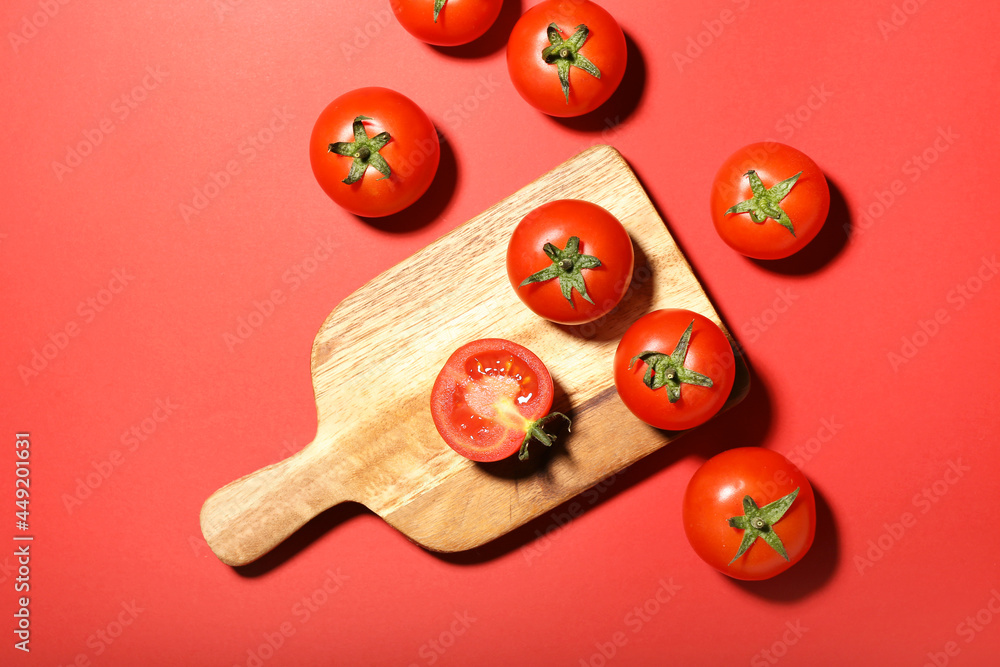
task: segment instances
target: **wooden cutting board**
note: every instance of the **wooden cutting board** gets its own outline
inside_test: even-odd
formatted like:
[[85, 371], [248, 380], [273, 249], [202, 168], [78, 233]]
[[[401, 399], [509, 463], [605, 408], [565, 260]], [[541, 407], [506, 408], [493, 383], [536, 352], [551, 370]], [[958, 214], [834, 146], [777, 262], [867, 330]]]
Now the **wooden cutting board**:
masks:
[[[652, 429], [631, 415], [618, 396], [613, 383], [612, 362], [620, 336], [640, 315], [664, 307], [688, 308], [723, 324], [636, 177], [618, 152], [606, 145], [584, 151], [361, 287], [333, 310], [317, 334], [312, 351], [312, 373], [319, 419], [317, 438], [297, 454], [230, 483], [211, 496], [201, 510], [201, 526], [208, 545], [225, 564], [242, 565], [258, 559], [323, 510], [344, 501], [359, 501], [415, 542], [430, 550], [449, 552], [471, 549], [502, 535], [601, 481], [683, 434]], [[585, 199], [605, 207], [623, 223], [635, 243], [636, 265], [631, 287], [622, 304], [599, 325], [561, 326], [540, 319], [523, 306], [510, 286], [505, 271], [506, 246], [513, 228], [530, 210], [546, 202], [565, 198]], [[528, 347], [546, 363], [556, 385], [554, 408], [573, 417], [572, 433], [560, 430], [553, 449], [533, 445], [527, 462], [514, 457], [497, 463], [474, 463], [454, 453], [437, 434], [429, 409], [429, 395], [435, 377], [456, 346], [483, 337], [504, 337]], [[736, 380], [727, 407], [743, 399], [749, 387], [748, 370], [737, 352]]]

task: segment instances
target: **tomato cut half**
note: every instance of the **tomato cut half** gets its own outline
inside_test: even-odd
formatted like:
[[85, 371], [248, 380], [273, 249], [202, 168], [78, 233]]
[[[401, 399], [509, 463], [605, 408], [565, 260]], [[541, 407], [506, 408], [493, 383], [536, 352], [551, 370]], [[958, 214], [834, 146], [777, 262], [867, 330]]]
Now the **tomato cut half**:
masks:
[[550, 374], [540, 359], [527, 348], [507, 340], [494, 338], [477, 340], [463, 345], [451, 355], [435, 381], [431, 396], [431, 412], [435, 426], [446, 443], [462, 456], [480, 462], [498, 461], [522, 449], [528, 435], [536, 430], [549, 414], [553, 398], [553, 384]]

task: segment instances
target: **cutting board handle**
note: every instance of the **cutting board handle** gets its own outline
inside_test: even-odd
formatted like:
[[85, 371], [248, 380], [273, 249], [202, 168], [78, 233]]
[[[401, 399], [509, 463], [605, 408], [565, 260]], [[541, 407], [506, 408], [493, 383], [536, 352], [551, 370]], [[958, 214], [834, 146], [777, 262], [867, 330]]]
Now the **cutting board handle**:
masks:
[[[221, 488], [205, 501], [200, 516], [202, 532], [209, 546], [222, 562], [232, 566], [241, 566], [260, 558], [321, 512], [337, 504], [351, 499], [340, 481], [343, 477], [333, 474], [329, 465], [317, 466], [317, 459], [329, 450], [316, 441], [289, 458], [256, 471]], [[316, 475], [321, 468], [325, 473]]]

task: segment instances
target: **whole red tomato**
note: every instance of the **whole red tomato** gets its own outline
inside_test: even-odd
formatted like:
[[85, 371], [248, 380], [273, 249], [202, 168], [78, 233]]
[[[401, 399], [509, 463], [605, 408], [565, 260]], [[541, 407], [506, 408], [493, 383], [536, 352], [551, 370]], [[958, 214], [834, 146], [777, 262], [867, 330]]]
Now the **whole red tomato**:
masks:
[[390, 0], [391, 7], [398, 21], [411, 35], [429, 44], [444, 46], [454, 46], [468, 43], [483, 35], [496, 20], [502, 6], [502, 0]]
[[598, 205], [583, 200], [558, 200], [539, 206], [528, 214], [516, 227], [509, 242], [506, 263], [509, 280], [522, 302], [538, 315], [555, 322], [566, 324], [579, 324], [596, 320], [611, 311], [619, 302], [629, 286], [633, 272], [634, 254], [631, 239], [622, 224], [610, 213]]
[[680, 309], [663, 309], [649, 313], [633, 323], [621, 339], [614, 358], [614, 381], [620, 397], [631, 412], [644, 422], [658, 428], [670, 430], [689, 429], [704, 423], [718, 412], [729, 397], [735, 379], [735, 357], [728, 338], [714, 322], [696, 312]]
[[560, 413], [550, 413], [553, 397], [553, 385], [550, 374], [539, 358], [525, 347], [504, 339], [480, 339], [462, 346], [451, 355], [437, 377], [432, 389], [430, 405], [432, 418], [438, 431], [447, 444], [460, 454], [474, 461], [487, 462], [500, 460], [518, 452], [521, 460], [528, 457], [527, 446], [533, 438], [550, 447], [554, 438], [542, 429], [547, 421], [557, 416], [569, 419]]
[[814, 542], [816, 521], [815, 498], [810, 482], [797, 467], [780, 454], [766, 449], [748, 447], [728, 450], [710, 459], [697, 470], [687, 486], [683, 501], [683, 522], [688, 539], [698, 556], [717, 570], [737, 579], [758, 580], [772, 577], [788, 569], [802, 558]]
[[737, 151], [724, 162], [715, 178], [711, 195], [711, 212], [714, 225], [721, 238], [733, 249], [749, 257], [761, 259], [780, 259], [795, 253], [815, 238], [825, 221], [830, 207], [830, 190], [823, 173], [813, 160], [797, 149], [775, 142], [763, 142], [749, 145]]
[[508, 42], [507, 61], [510, 77], [519, 94], [531, 105], [549, 115], [563, 117], [577, 116], [594, 110], [609, 98], [619, 85], [624, 75], [627, 53], [624, 35], [616, 20], [604, 9], [589, 0], [546, 0], [526, 11], [514, 27]]
[[324, 109], [317, 120], [310, 139], [309, 152], [313, 172], [321, 187], [338, 205], [359, 216], [378, 217], [393, 214], [412, 204], [427, 190], [435, 175], [441, 157], [437, 132], [425, 113], [412, 100], [399, 93], [385, 88], [371, 87], [354, 90], [339, 97]]

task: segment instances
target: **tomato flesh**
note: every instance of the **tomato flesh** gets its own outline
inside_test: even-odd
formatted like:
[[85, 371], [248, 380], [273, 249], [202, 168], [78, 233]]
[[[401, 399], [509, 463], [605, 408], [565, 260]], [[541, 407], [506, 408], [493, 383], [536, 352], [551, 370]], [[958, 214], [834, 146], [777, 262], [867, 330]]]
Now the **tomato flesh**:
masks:
[[448, 445], [467, 458], [478, 461], [495, 461], [509, 456], [520, 449], [525, 436], [533, 423], [548, 413], [552, 402], [552, 382], [549, 373], [538, 357], [522, 346], [502, 339], [482, 339], [468, 344], [455, 351], [440, 372], [432, 390], [431, 409], [435, 426]]

